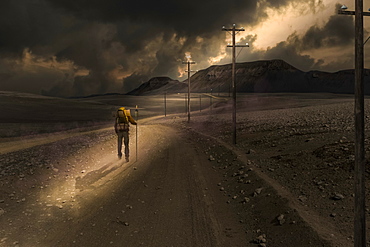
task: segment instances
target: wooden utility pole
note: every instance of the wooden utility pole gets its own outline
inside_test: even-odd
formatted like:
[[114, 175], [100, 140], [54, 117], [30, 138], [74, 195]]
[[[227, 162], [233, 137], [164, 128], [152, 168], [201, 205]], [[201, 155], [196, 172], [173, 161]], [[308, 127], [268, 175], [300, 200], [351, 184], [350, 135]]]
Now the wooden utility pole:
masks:
[[227, 45], [227, 47], [232, 47], [232, 83], [233, 103], [232, 123], [233, 133], [233, 144], [236, 144], [236, 77], [235, 73], [236, 59], [235, 50], [236, 52], [236, 47], [249, 47], [249, 45], [248, 44], [244, 45], [240, 45], [235, 43], [235, 38], [236, 34], [240, 32], [246, 30], [243, 28], [236, 28], [235, 24], [234, 23], [232, 28], [227, 28], [223, 27], [222, 30], [224, 31], [228, 31], [232, 36], [232, 43], [231, 45]]
[[138, 120], [139, 116], [138, 115], [138, 105], [136, 105], [135, 112], [136, 124], [137, 122], [136, 127], [136, 162], [138, 159]]
[[356, 0], [355, 19], [355, 124], [356, 126], [355, 135], [355, 206], [354, 233], [355, 247], [366, 247], [366, 231], [365, 208], [365, 175], [364, 128], [364, 94], [363, 71], [364, 66], [363, 41], [363, 0]]
[[370, 16], [370, 12], [363, 12], [363, 0], [356, 0], [355, 11], [346, 11], [347, 7], [342, 5], [342, 9], [338, 11], [338, 14], [351, 15], [355, 15], [355, 107], [354, 111], [355, 125], [355, 189], [354, 224], [354, 247], [366, 247], [366, 218], [365, 209], [366, 205], [365, 200], [365, 158], [364, 111], [364, 52], [363, 19], [363, 15]]
[[202, 106], [201, 105], [201, 101], [202, 95], [200, 93], [199, 102], [200, 107], [200, 111], [201, 113]]
[[213, 96], [212, 95], [212, 87], [210, 90], [210, 111], [212, 111], [212, 103], [213, 105], [212, 100]]
[[194, 71], [191, 71], [190, 67], [191, 64], [195, 64], [195, 62], [193, 61], [188, 60], [187, 62], [183, 62], [183, 64], [187, 64], [188, 80], [188, 99], [187, 110], [188, 120], [188, 124], [190, 121], [190, 73]]
[[164, 96], [164, 113], [166, 118], [166, 109], [167, 111], [166, 106], [166, 94], [167, 94], [165, 91]]

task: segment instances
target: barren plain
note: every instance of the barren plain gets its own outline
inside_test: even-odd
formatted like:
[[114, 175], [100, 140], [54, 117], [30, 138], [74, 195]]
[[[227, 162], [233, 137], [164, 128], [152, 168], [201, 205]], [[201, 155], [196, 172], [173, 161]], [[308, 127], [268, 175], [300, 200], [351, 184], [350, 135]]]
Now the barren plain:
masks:
[[[193, 97], [190, 123], [184, 111], [184, 97], [177, 95], [168, 96], [166, 117], [164, 113], [162, 96], [109, 96], [74, 100], [36, 99], [26, 95], [0, 94], [2, 113], [1, 120], [0, 161], [0, 246], [275, 246], [353, 246], [353, 185], [354, 145], [353, 96], [328, 94], [238, 94], [237, 117], [237, 145], [232, 144], [231, 102], [227, 97], [203, 94], [203, 100]], [[139, 128], [131, 127], [131, 160], [127, 163], [116, 156], [116, 138], [113, 128], [112, 110], [121, 105], [134, 109], [139, 104]], [[368, 117], [370, 101], [366, 98], [366, 137], [369, 133]], [[27, 110], [27, 121], [22, 121], [22, 115], [13, 112]], [[370, 148], [366, 145], [367, 161]], [[55, 114], [50, 120], [50, 112]]]

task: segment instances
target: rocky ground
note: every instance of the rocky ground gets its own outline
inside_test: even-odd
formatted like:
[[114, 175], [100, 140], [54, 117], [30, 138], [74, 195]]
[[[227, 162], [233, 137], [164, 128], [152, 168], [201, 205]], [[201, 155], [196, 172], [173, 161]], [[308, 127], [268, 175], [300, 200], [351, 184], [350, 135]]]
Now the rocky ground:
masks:
[[[344, 99], [340, 103], [336, 100], [323, 102], [315, 106], [308, 104], [303, 107], [246, 112], [239, 111], [237, 121], [237, 146], [229, 145], [242, 160], [253, 163], [267, 183], [277, 190], [279, 194], [289, 201], [290, 206], [324, 238], [334, 243], [334, 246], [350, 246], [353, 239], [354, 183], [354, 138], [353, 101]], [[190, 125], [191, 130], [220, 140], [224, 146], [232, 143], [232, 130], [231, 121], [227, 119], [227, 115], [221, 109], [218, 114], [206, 115], [193, 118]], [[227, 173], [234, 176], [234, 182], [241, 184], [250, 183], [249, 179], [239, 175], [236, 171], [226, 167]], [[366, 187], [369, 187], [368, 177], [370, 170], [368, 164], [370, 150], [368, 137], [366, 139]], [[368, 136], [370, 128], [368, 120], [370, 102], [366, 100], [366, 136]], [[220, 157], [222, 151], [211, 152], [217, 161]], [[239, 192], [235, 196], [243, 198], [243, 194]], [[369, 195], [367, 191], [366, 197], [369, 206]], [[369, 208], [365, 209], [369, 214]]]
[[[228, 104], [218, 104], [212, 110], [193, 114], [189, 124], [185, 115], [170, 116], [141, 121], [139, 132], [139, 160], [135, 160], [135, 132], [132, 128], [131, 148], [132, 157], [129, 163], [116, 159], [115, 133], [111, 130], [94, 131], [53, 139], [46, 137], [49, 141], [25, 145], [19, 138], [11, 145], [19, 145], [14, 151], [0, 152], [0, 246], [289, 246], [352, 246], [353, 238], [353, 135], [353, 101], [345, 98], [292, 100], [288, 98], [266, 98], [258, 100], [259, 109], [255, 111], [245, 107], [238, 111], [237, 136], [237, 145], [233, 145], [231, 139], [231, 117]], [[276, 103], [269, 107], [267, 103], [272, 100]], [[1, 151], [6, 149], [0, 144]], [[366, 146], [367, 156], [370, 150]]]

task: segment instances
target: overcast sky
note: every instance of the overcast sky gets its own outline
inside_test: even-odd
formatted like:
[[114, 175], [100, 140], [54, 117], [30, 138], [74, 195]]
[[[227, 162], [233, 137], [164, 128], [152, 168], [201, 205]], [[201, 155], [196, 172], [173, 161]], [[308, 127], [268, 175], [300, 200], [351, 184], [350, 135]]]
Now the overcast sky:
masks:
[[[329, 0], [255, 0], [201, 1], [197, 0], [173, 1], [71, 0], [0, 0], [0, 90], [20, 91], [57, 96], [80, 96], [100, 93], [115, 92], [123, 93], [133, 89], [155, 76], [168, 76], [174, 79], [184, 80], [186, 67], [182, 63], [187, 53], [197, 63], [191, 68], [199, 70], [217, 64], [226, 64], [231, 62], [231, 48], [225, 47], [231, 40], [231, 35], [221, 30], [222, 26], [231, 27], [234, 22], [237, 27], [244, 27], [246, 31], [238, 33], [237, 40], [242, 43], [248, 42], [251, 47], [240, 50], [237, 62], [245, 62], [266, 59], [282, 59], [301, 70], [306, 71], [318, 69], [331, 72], [354, 67], [353, 57], [354, 49], [354, 17], [335, 14], [337, 10], [343, 3], [354, 11], [354, 1], [344, 0], [340, 2]], [[370, 42], [365, 48], [365, 52], [370, 52]], [[365, 28], [370, 24], [365, 18]], [[365, 60], [365, 66], [369, 65], [370, 61]]]

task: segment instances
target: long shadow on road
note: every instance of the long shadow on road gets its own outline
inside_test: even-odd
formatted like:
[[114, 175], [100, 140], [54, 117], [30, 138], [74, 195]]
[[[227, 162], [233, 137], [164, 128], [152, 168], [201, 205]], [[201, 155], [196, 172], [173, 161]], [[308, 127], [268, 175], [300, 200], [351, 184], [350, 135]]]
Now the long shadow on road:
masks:
[[96, 188], [92, 185], [98, 181], [112, 173], [122, 166], [120, 161], [120, 164], [117, 160], [117, 162], [111, 162], [105, 165], [99, 169], [98, 170], [94, 170], [85, 174], [82, 178], [80, 176], [76, 178], [75, 188], [81, 191], [85, 190], [86, 189], [92, 189]]

